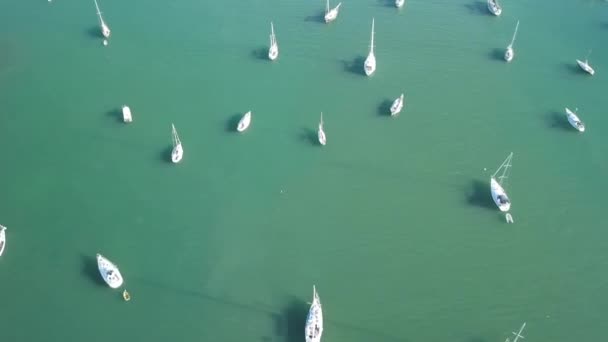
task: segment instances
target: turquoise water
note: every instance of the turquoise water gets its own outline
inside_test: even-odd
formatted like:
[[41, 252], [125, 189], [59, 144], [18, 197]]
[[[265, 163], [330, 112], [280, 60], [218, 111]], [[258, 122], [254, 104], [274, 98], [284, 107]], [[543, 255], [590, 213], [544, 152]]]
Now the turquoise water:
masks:
[[[483, 2], [463, 0], [409, 0], [401, 11], [375, 0], [344, 1], [337, 21], [328, 26], [320, 22], [324, 1], [246, 1], [231, 3], [184, 0], [161, 2], [103, 0], [100, 5], [112, 33], [109, 46], [102, 47], [92, 1], [0, 1], [0, 152], [3, 159], [0, 223], [8, 227], [6, 252], [0, 259], [1, 341], [197, 341], [303, 341], [303, 323], [315, 283], [326, 313], [323, 341], [426, 341], [501, 342], [526, 321], [526, 341], [601, 341], [608, 287], [605, 222], [602, 214], [608, 162], [606, 103], [608, 6], [604, 1], [578, 0], [568, 2], [504, 0], [502, 17], [488, 16]], [[513, 168], [507, 183], [515, 224], [509, 226], [489, 198], [488, 178], [512, 150]], [[126, 304], [119, 293], [102, 284], [93, 257], [98, 251], [119, 265], [133, 299]], [[372, 16], [376, 24], [377, 72], [370, 78], [363, 76], [361, 62], [367, 53]], [[183, 162], [177, 166], [167, 162], [173, 122], [186, 150]], [[588, 129], [582, 136], [566, 125], [563, 107], [577, 108]], [[275, 27], [281, 55], [275, 63], [265, 59], [271, 19]], [[253, 124], [242, 136], [233, 132], [235, 115], [252, 109]], [[387, 117], [387, 103], [405, 91], [407, 106], [398, 118]], [[517, 21], [521, 21], [512, 64], [500, 60]], [[329, 144], [322, 149], [312, 143], [321, 110]], [[597, 75], [590, 77], [576, 70], [575, 61], [589, 52]], [[119, 108], [129, 104], [135, 120], [130, 126], [120, 122]]]

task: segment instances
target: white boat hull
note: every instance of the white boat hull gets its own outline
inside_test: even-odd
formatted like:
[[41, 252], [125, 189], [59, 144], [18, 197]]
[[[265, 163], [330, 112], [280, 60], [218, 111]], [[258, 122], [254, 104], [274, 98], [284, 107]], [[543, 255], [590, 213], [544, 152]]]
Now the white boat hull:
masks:
[[237, 130], [238, 132], [242, 132], [246, 130], [250, 125], [251, 121], [251, 111], [248, 112], [243, 115], [243, 116], [240, 120], [237, 126]]
[[325, 22], [328, 23], [333, 21], [338, 18], [337, 17], [339, 13], [339, 8], [341, 5], [341, 3], [340, 2], [337, 6], [327, 12], [324, 17]]
[[367, 76], [370, 76], [375, 72], [376, 68], [376, 61], [375, 56], [374, 54], [370, 52], [370, 53], [367, 57], [364, 63], [364, 71]]
[[565, 108], [566, 113], [567, 115], [567, 119], [571, 126], [576, 129], [581, 133], [585, 131], [585, 126], [584, 124], [576, 114], [567, 108]]
[[120, 287], [123, 283], [123, 279], [117, 266], [104, 257], [100, 254], [97, 254], [97, 258], [98, 268], [101, 275], [104, 280], [110, 287], [115, 289]]
[[324, 131], [322, 125], [319, 125], [318, 132], [318, 140], [320, 145], [325, 146], [326, 144], [326, 136]]
[[496, 16], [500, 16], [502, 12], [502, 8], [500, 6], [496, 1], [497, 0], [488, 0], [487, 3], [488, 9], [490, 12], [492, 14]]
[[316, 289], [313, 285], [313, 301], [309, 310], [306, 321], [305, 328], [305, 338], [306, 342], [320, 342], [322, 336], [323, 330], [323, 317], [322, 308], [319, 297], [316, 292]]
[[0, 225], [0, 257], [4, 252], [6, 244], [6, 232], [5, 234], [6, 227]]
[[278, 45], [274, 44], [269, 48], [268, 57], [269, 59], [274, 61], [275, 60], [278, 58]]
[[182, 160], [183, 156], [183, 148], [181, 143], [179, 143], [172, 149], [171, 158], [172, 162], [174, 163], [178, 163]]
[[123, 118], [123, 122], [128, 123], [132, 122], [132, 116], [130, 108], [127, 106], [123, 106], [122, 109]]
[[506, 49], [505, 53], [504, 58], [506, 62], [510, 62], [513, 60], [514, 56], [514, 51], [512, 47], [510, 46]]
[[391, 115], [391, 116], [395, 116], [400, 113], [404, 105], [404, 94], [402, 94], [396, 99], [395, 99], [390, 109]]
[[595, 71], [588, 63], [588, 62], [581, 61], [577, 59], [578, 60], [576, 60], [579, 67], [584, 71], [591, 75], [594, 75]]
[[492, 199], [493, 199], [495, 203], [502, 212], [506, 212], [510, 210], [511, 203], [505, 191], [501, 185], [492, 177], [490, 181]]
[[405, 0], [396, 0], [395, 2], [395, 6], [398, 8], [404, 7], [402, 6], [405, 4]]
[[102, 34], [104, 38], [109, 38], [111, 34], [111, 31], [108, 26], [104, 23], [102, 23], [101, 28]]

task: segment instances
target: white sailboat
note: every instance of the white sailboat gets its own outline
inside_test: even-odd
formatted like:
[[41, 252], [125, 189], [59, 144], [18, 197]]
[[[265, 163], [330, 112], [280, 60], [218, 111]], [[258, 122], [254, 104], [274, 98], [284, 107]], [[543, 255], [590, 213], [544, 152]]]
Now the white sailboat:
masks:
[[516, 26], [512, 39], [505, 52], [504, 58], [506, 62], [510, 62], [513, 60], [514, 56], [514, 51], [513, 47], [516, 37], [517, 32], [518, 32], [519, 21], [518, 19]]
[[105, 22], [102, 17], [102, 15], [96, 0], [94, 0], [97, 11], [97, 14], [99, 18], [101, 27], [101, 30], [103, 37], [108, 38], [110, 37], [111, 31], [110, 29]]
[[124, 105], [122, 108], [123, 120], [123, 122], [128, 123], [132, 122], [132, 116], [130, 108], [128, 106]]
[[579, 59], [576, 60], [579, 67], [586, 72], [591, 75], [594, 75], [595, 71], [590, 65], [588, 61], [588, 58], [591, 53], [591, 49], [584, 61], [578, 60]]
[[396, 0], [395, 2], [395, 6], [398, 8], [400, 8], [404, 6], [405, 2], [405, 0]]
[[119, 287], [123, 284], [123, 279], [117, 266], [115, 265], [106, 258], [100, 254], [95, 255], [97, 258], [98, 268], [103, 279], [110, 287], [115, 289]]
[[402, 93], [397, 99], [396, 98], [390, 108], [391, 116], [394, 116], [400, 113], [404, 105], [404, 94]]
[[[490, 183], [492, 199], [493, 199], [495, 203], [502, 212], [506, 212], [510, 210], [511, 204], [510, 200], [508, 197], [506, 192], [503, 187], [504, 179], [506, 179], [508, 170], [511, 166], [511, 162], [513, 155], [512, 151], [501, 165], [491, 177]], [[500, 176], [496, 180], [496, 175], [503, 170]]]
[[238, 124], [237, 126], [237, 130], [238, 132], [242, 132], [246, 130], [249, 126], [251, 122], [251, 115], [252, 115], [251, 111], [248, 111], [248, 112], [244, 114], [242, 118], [240, 119]]
[[570, 108], [565, 108], [566, 113], [567, 115], [567, 119], [571, 126], [578, 130], [581, 133], [585, 131], [585, 125], [580, 119], [576, 113], [577, 109], [576, 108], [574, 112], [569, 109]]
[[502, 12], [502, 9], [497, 0], [487, 0], [487, 5], [489, 12], [496, 16], [500, 16]]
[[320, 342], [323, 330], [323, 319], [322, 308], [320, 300], [316, 291], [316, 287], [313, 285], [313, 300], [307, 316], [305, 327], [305, 338], [306, 342]]
[[372, 26], [371, 35], [370, 50], [368, 55], [364, 63], [364, 70], [366, 75], [369, 76], [373, 74], [375, 72], [376, 68], [376, 59], [374, 53], [374, 19], [372, 19]]
[[322, 111], [320, 121], [318, 127], [318, 140], [321, 145], [324, 146], [326, 145], [326, 135], [324, 131], [323, 124], [324, 126]]
[[273, 23], [271, 21], [271, 26], [270, 45], [268, 55], [269, 59], [271, 60], [275, 60], [278, 56], [279, 51], [278, 49], [278, 45], [274, 31]]
[[326, 5], [326, 12], [324, 18], [325, 22], [328, 23], [334, 21], [337, 17], [339, 13], [339, 9], [341, 5], [341, 1], [335, 8], [330, 9], [329, 4], [329, 0], [327, 0]]
[[172, 135], [173, 147], [171, 155], [171, 159], [173, 163], [178, 163], [182, 160], [183, 156], [183, 147], [176, 130], [173, 124], [172, 125]]
[[6, 227], [0, 225], [0, 256], [2, 255], [5, 249], [6, 241], [6, 232], [5, 234]]
[[[515, 337], [513, 341], [512, 342], [517, 342], [519, 338], [525, 339], [524, 338], [524, 336], [520, 334], [523, 332], [523, 331], [526, 325], [526, 322], [524, 322], [519, 331], [520, 332], [512, 332], [513, 335], [515, 335]], [[505, 342], [511, 342], [510, 339], [508, 337]]]

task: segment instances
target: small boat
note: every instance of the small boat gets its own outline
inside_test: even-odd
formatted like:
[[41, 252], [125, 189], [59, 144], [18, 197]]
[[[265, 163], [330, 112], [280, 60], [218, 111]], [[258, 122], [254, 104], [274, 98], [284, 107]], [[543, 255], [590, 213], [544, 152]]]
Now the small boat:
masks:
[[173, 147], [171, 155], [171, 159], [173, 163], [178, 163], [182, 160], [183, 156], [183, 149], [182, 144], [180, 140], [174, 125], [172, 123], [172, 135]]
[[372, 23], [371, 40], [369, 53], [364, 63], [364, 70], [366, 75], [369, 76], [373, 74], [375, 72], [376, 68], [376, 59], [374, 53], [374, 20], [373, 18]]
[[132, 122], [132, 116], [130, 108], [128, 106], [124, 105], [122, 108], [123, 120], [123, 122], [128, 123]]
[[576, 113], [577, 109], [576, 108], [574, 112], [567, 108], [565, 108], [565, 109], [567, 115], [567, 119], [571, 126], [578, 130], [581, 133], [585, 131], [585, 125], [580, 119]]
[[341, 1], [335, 8], [330, 9], [329, 4], [329, 0], [327, 0], [326, 5], [326, 12], [324, 18], [325, 22], [328, 23], [334, 21], [337, 17], [339, 13], [339, 9], [341, 5]]
[[122, 294], [123, 295], [123, 299], [126, 301], [130, 301], [131, 297], [128, 291], [125, 289]]
[[278, 45], [274, 31], [273, 23], [271, 21], [271, 26], [270, 45], [268, 55], [269, 59], [271, 60], [275, 60], [278, 56], [279, 51], [278, 49]]
[[402, 93], [397, 99], [396, 98], [390, 108], [391, 116], [394, 116], [400, 113], [404, 105], [404, 94]]
[[579, 67], [584, 71], [591, 75], [594, 75], [595, 71], [590, 65], [588, 61], [588, 58], [591, 53], [591, 50], [586, 57], [584, 61], [578, 60], [579, 59], [576, 60]]
[[[505, 160], [492, 176], [490, 181], [491, 193], [493, 199], [495, 203], [502, 212], [506, 212], [510, 210], [511, 204], [510, 200], [506, 192], [503, 187], [504, 180], [507, 178], [507, 172], [511, 166], [511, 162], [513, 155], [512, 151]], [[502, 169], [502, 172], [500, 176], [496, 178], [496, 176]]]
[[487, 5], [489, 12], [496, 16], [500, 16], [502, 12], [502, 9], [497, 0], [487, 0]]
[[[516, 342], [517, 342], [519, 338], [524, 339], [524, 336], [520, 334], [523, 332], [523, 331], [526, 325], [526, 322], [524, 322], [519, 331], [520, 332], [512, 332], [513, 335], [515, 335], [515, 337], [513, 341], [512, 342]], [[511, 342], [511, 340], [508, 337], [505, 342]]]
[[6, 241], [6, 232], [5, 234], [6, 227], [0, 225], [0, 256], [2, 255], [5, 249]]
[[245, 113], [238, 123], [237, 127], [237, 131], [239, 132], [242, 132], [246, 130], [249, 126], [251, 122], [251, 111], [247, 111], [249, 112]]
[[316, 291], [316, 287], [313, 285], [313, 301], [309, 310], [306, 321], [305, 328], [305, 342], [320, 342], [323, 331], [323, 319], [322, 308], [320, 300]]
[[519, 20], [516, 25], [516, 26], [512, 39], [505, 52], [504, 58], [506, 62], [510, 62], [513, 60], [514, 56], [514, 51], [513, 47], [518, 29], [519, 24]]
[[396, 0], [395, 2], [395, 6], [398, 8], [400, 8], [404, 6], [405, 2], [405, 0]]
[[110, 287], [115, 289], [119, 287], [123, 284], [123, 279], [117, 266], [115, 265], [106, 258], [100, 254], [95, 255], [97, 258], [98, 268], [103, 279]]
[[[111, 31], [110, 29], [105, 22], [102, 17], [102, 14], [100, 10], [96, 0], [94, 0], [97, 11], [97, 15], [98, 15], [100, 21], [101, 31], [103, 37], [108, 38], [110, 37]], [[103, 44], [106, 45], [108, 44]]]
[[320, 145], [325, 146], [326, 144], [326, 135], [323, 127], [324, 125], [322, 111], [320, 121], [318, 127], [318, 140], [320, 144]]

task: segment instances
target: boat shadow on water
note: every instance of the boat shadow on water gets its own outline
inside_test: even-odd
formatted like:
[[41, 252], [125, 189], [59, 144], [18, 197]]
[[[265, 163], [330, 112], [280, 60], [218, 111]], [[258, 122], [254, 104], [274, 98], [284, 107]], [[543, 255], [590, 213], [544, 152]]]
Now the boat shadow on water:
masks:
[[492, 209], [496, 208], [495, 204], [492, 199], [490, 186], [488, 182], [481, 181], [476, 179], [471, 182], [469, 190], [467, 196], [467, 202], [471, 205], [488, 209]]
[[319, 11], [318, 13], [314, 15], [306, 16], [304, 19], [305, 22], [312, 22], [321, 23], [325, 23], [325, 12], [323, 11]]
[[561, 129], [567, 131], [573, 132], [574, 133], [578, 133], [569, 123], [565, 114], [557, 111], [551, 111], [546, 114], [546, 121], [549, 127], [554, 128]]
[[101, 32], [101, 30], [99, 26], [92, 26], [86, 30], [86, 35], [89, 37], [98, 39], [100, 38], [104, 38], [104, 37]]
[[90, 255], [81, 254], [82, 269], [81, 269], [83, 274], [93, 282], [99, 285], [106, 285], [102, 278], [98, 268], [97, 261], [95, 257]]
[[380, 116], [385, 116], [390, 117], [391, 115], [391, 108], [393, 101], [393, 100], [388, 99], [384, 99], [379, 105], [377, 109], [377, 114]]
[[351, 73], [365, 76], [364, 67], [365, 57], [363, 56], [358, 56], [351, 60], [340, 60], [340, 64], [341, 63], [344, 70]]
[[123, 118], [122, 109], [113, 109], [108, 111], [107, 110], [106, 115], [111, 118], [112, 118], [118, 122], [123, 123]]
[[235, 113], [226, 120], [225, 129], [228, 132], [238, 132], [237, 129], [238, 124], [243, 115], [242, 113]]
[[307, 127], [302, 127], [298, 136], [300, 140], [303, 140], [307, 142], [312, 145], [316, 146], [320, 145], [318, 138], [317, 131]]
[[465, 3], [465, 7], [469, 10], [469, 12], [473, 14], [486, 15], [491, 15], [487, 9], [487, 3], [482, 1], [474, 1], [474, 2], [466, 4]]
[[563, 66], [564, 70], [565, 70], [571, 74], [575, 74], [575, 75], [579, 74], [583, 75], [587, 74], [586, 72], [579, 67], [576, 63], [576, 61], [573, 62], [575, 63], [564, 63]]
[[159, 156], [161, 160], [162, 161], [166, 163], [172, 163], [172, 155], [173, 147], [171, 146], [167, 146], [166, 148], [162, 150]]
[[492, 49], [488, 55], [489, 59], [497, 61], [504, 61], [505, 48], [495, 48], [493, 49]]
[[273, 315], [274, 320], [275, 334], [277, 337], [287, 342], [304, 342], [305, 338], [304, 334], [305, 330], [305, 324], [310, 304], [296, 298], [292, 298], [282, 310], [280, 313]]
[[258, 47], [251, 52], [251, 56], [255, 59], [260, 60], [268, 60], [268, 47]]

